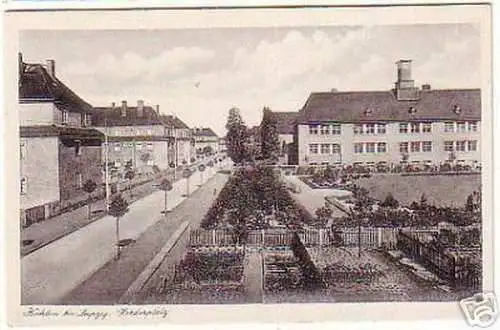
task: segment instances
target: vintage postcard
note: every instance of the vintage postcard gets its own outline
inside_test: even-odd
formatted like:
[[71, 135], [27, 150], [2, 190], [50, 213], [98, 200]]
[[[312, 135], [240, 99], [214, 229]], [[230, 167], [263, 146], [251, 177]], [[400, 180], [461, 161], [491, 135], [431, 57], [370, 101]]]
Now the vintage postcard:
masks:
[[11, 325], [140, 324], [148, 323], [203, 324], [218, 322], [426, 321], [452, 319], [467, 325], [489, 326], [495, 322], [498, 312], [493, 279], [493, 137], [490, 5], [481, 4], [443, 6], [256, 8], [55, 11], [9, 11], [5, 13], [5, 126], [8, 139], [5, 184], [7, 195], [6, 245], [8, 268], [8, 317]]

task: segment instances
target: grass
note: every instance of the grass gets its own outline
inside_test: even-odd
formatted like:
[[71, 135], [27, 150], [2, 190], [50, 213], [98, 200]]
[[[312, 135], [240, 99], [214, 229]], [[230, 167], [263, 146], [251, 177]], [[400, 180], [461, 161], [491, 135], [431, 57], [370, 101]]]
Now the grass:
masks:
[[481, 175], [464, 175], [460, 176], [456, 175], [420, 176], [403, 176], [391, 174], [378, 174], [368, 178], [362, 178], [356, 181], [357, 184], [367, 189], [372, 197], [383, 201], [390, 192], [401, 204], [409, 204], [413, 201], [419, 201], [424, 192], [429, 203], [439, 206], [451, 206], [460, 207], [465, 205], [467, 196], [475, 190], [479, 190], [481, 179]]

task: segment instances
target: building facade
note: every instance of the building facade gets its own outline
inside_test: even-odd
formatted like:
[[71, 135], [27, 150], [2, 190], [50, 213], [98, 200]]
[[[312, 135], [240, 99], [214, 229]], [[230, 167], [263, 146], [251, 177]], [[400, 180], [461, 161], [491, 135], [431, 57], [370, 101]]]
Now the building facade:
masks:
[[389, 91], [363, 92], [342, 92], [314, 93], [310, 95], [297, 119], [296, 133], [298, 164], [362, 164], [373, 165], [378, 163], [395, 164], [430, 164], [457, 163], [474, 167], [480, 164], [481, 91], [477, 89], [457, 89], [433, 90], [430, 85], [424, 85], [420, 88], [414, 86], [414, 82], [411, 78], [411, 60], [402, 60], [397, 62], [397, 79], [394, 89]]
[[195, 145], [195, 151], [197, 158], [202, 158], [203, 156], [214, 155], [218, 154], [220, 149], [219, 138], [211, 128], [194, 128], [191, 130]]
[[143, 100], [138, 100], [136, 106], [129, 106], [126, 101], [122, 101], [121, 107], [98, 107], [93, 109], [92, 123], [98, 130], [107, 136], [109, 148], [103, 148], [103, 160], [107, 151], [108, 154], [108, 160], [111, 166], [118, 172], [122, 172], [129, 163], [135, 171], [139, 173], [145, 173], [152, 172], [154, 166], [161, 170], [167, 169], [174, 156], [169, 157], [169, 147], [173, 142], [173, 137], [171, 131], [168, 126], [162, 119], [159, 113], [159, 105], [154, 109], [150, 106], [145, 106]]
[[162, 115], [161, 118], [166, 125], [172, 137], [172, 141], [169, 147], [169, 155], [173, 156], [171, 166], [177, 167], [181, 165], [186, 165], [194, 162], [196, 158], [195, 149], [194, 150], [195, 145], [194, 140], [192, 137], [191, 130], [181, 119], [176, 116], [170, 115]]
[[296, 148], [294, 144], [294, 138], [296, 121], [300, 112], [272, 112], [272, 116], [276, 119], [276, 126], [278, 133], [279, 137], [280, 155], [280, 163], [285, 164], [294, 164], [293, 160], [296, 159], [295, 154]]
[[70, 201], [86, 195], [81, 189], [86, 180], [92, 180], [98, 185], [102, 184], [101, 165], [101, 144], [104, 137], [100, 132], [90, 127], [92, 106], [80, 98], [55, 76], [55, 61], [49, 59], [45, 65], [24, 63], [20, 53], [19, 58], [19, 110], [20, 132], [20, 189], [21, 223], [26, 226], [59, 214], [61, 209]]

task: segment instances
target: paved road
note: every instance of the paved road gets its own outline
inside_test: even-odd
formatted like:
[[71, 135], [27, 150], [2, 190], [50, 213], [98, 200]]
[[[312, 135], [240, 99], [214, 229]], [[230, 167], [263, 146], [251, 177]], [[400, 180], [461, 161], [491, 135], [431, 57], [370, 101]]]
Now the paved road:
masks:
[[[21, 263], [21, 304], [53, 304], [57, 302], [108, 262], [114, 258], [116, 252], [115, 243], [115, 217], [106, 216], [101, 219], [90, 224], [22, 258]], [[162, 218], [160, 214], [164, 204], [164, 191], [159, 191], [136, 202], [130, 206], [130, 210], [120, 221], [120, 238], [127, 238], [136, 239], [144, 232]], [[174, 184], [173, 190], [168, 193], [168, 205], [173, 208], [187, 198], [181, 196], [186, 193], [186, 179], [182, 179]], [[198, 171], [189, 180], [190, 192], [197, 190], [200, 182], [194, 179]], [[211, 168], [204, 172], [204, 183], [215, 174], [215, 169]]]

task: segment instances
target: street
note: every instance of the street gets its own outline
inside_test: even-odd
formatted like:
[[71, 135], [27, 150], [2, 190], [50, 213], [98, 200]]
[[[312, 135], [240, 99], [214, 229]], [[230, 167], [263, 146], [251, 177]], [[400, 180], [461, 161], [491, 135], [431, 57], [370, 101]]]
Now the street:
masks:
[[[22, 285], [21, 300], [22, 304], [54, 304], [76, 287], [109, 261], [113, 259], [116, 253], [115, 230], [116, 222], [114, 217], [106, 216], [101, 219], [90, 224], [22, 258], [21, 263], [21, 275]], [[150, 227], [163, 217], [160, 213], [164, 204], [164, 191], [158, 191], [132, 204], [128, 213], [120, 219], [120, 239], [136, 239]], [[173, 188], [168, 194], [168, 204], [170, 209], [178, 205], [187, 198], [183, 196], [186, 192], [186, 179], [182, 179], [173, 184]], [[197, 170], [189, 180], [189, 189], [191, 195], [199, 188], [200, 174]], [[203, 175], [203, 183], [205, 183], [215, 174], [216, 168], [207, 168]]]

